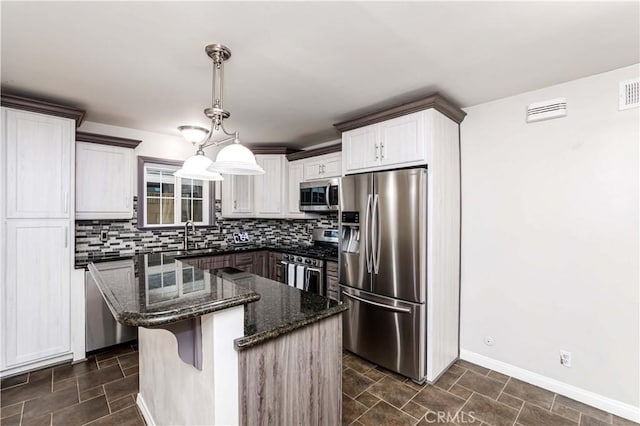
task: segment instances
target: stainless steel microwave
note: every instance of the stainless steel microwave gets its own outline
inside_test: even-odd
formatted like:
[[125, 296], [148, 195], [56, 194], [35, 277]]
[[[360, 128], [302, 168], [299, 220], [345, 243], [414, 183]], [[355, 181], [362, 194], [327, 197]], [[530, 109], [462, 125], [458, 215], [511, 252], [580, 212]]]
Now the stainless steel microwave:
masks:
[[339, 188], [340, 178], [333, 178], [335, 179], [320, 180], [300, 183], [299, 211], [324, 212], [337, 211], [339, 207]]

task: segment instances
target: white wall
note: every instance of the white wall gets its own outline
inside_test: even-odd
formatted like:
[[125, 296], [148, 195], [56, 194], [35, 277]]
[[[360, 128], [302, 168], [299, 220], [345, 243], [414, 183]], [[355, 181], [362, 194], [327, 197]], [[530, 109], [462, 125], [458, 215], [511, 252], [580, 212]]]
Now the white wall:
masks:
[[[461, 127], [462, 161], [462, 253], [461, 348], [463, 352], [481, 355], [635, 407], [640, 406], [639, 171], [640, 118], [638, 109], [618, 111], [618, 82], [640, 75], [640, 65], [624, 68], [468, 108], [468, 115]], [[558, 97], [567, 97], [568, 117], [529, 124], [524, 121], [527, 104]], [[572, 352], [572, 368], [565, 368], [558, 363], [560, 349]], [[485, 346], [483, 336], [494, 337], [495, 346]]]

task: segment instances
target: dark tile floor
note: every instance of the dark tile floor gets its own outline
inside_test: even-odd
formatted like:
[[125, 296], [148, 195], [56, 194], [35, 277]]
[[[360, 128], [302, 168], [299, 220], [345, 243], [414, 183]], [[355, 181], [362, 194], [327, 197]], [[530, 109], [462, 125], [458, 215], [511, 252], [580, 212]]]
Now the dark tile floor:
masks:
[[138, 354], [133, 345], [122, 345], [115, 348], [92, 355], [86, 361], [75, 364], [65, 364], [1, 380], [0, 403], [0, 424], [5, 425], [62, 425], [67, 426], [88, 424], [92, 426], [112, 425], [125, 426], [144, 426], [144, 422], [135, 404], [135, 400], [138, 390]]
[[[343, 356], [343, 424], [356, 426], [407, 425], [491, 425], [496, 426], [613, 425], [638, 425], [624, 419], [518, 380], [464, 361], [457, 362], [433, 385], [418, 385], [407, 379], [368, 362], [346, 351]], [[5, 425], [93, 425], [144, 426], [144, 422], [135, 404], [135, 397], [138, 391], [138, 354], [132, 345], [123, 345], [94, 355], [84, 362], [48, 368], [2, 380], [0, 395], [0, 424]]]
[[368, 362], [346, 351], [343, 356], [343, 425], [366, 426], [393, 425], [478, 425], [507, 426], [622, 425], [633, 425], [637, 424], [592, 407], [510, 377], [464, 361], [459, 361], [449, 368], [434, 385], [418, 385], [410, 380]]

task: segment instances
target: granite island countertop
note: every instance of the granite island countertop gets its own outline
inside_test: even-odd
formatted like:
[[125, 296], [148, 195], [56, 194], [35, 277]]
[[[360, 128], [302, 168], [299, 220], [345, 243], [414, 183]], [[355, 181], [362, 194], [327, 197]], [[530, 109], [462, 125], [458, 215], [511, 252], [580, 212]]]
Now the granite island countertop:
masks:
[[125, 325], [147, 327], [160, 326], [240, 305], [245, 305], [244, 335], [233, 342], [236, 349], [242, 350], [346, 310], [346, 305], [315, 294], [300, 290], [272, 280], [232, 268], [203, 270], [182, 261], [181, 252], [161, 252], [134, 256], [127, 259], [89, 263], [88, 267], [115, 318]]

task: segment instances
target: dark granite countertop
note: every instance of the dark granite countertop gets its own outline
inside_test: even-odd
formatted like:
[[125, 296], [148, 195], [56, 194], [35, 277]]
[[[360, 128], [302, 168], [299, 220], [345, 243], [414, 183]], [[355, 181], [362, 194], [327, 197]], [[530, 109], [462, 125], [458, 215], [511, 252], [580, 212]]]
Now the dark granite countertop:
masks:
[[[265, 250], [317, 258], [329, 261], [338, 262], [337, 256], [324, 254], [320, 255], [317, 251], [313, 250], [312, 245], [289, 245], [269, 244], [255, 245], [230, 245], [223, 247], [192, 249], [186, 251], [180, 250], [176, 250], [154, 253], [169, 253], [185, 258], [231, 254], [242, 252], [260, 251]], [[75, 261], [75, 268], [79, 269], [86, 268], [89, 263], [94, 263], [118, 260], [131, 259], [137, 255], [152, 254], [152, 252], [135, 254], [129, 253], [125, 254], [113, 253], [100, 253], [85, 257], [76, 256]]]
[[346, 310], [346, 305], [315, 294], [300, 290], [272, 280], [232, 268], [201, 270], [180, 260], [183, 254], [178, 252], [144, 254], [112, 261], [105, 260], [89, 263], [89, 269], [115, 318], [124, 325], [149, 327], [167, 324], [199, 316], [235, 306], [245, 305], [245, 321], [244, 336], [235, 340], [235, 349], [242, 350]]

